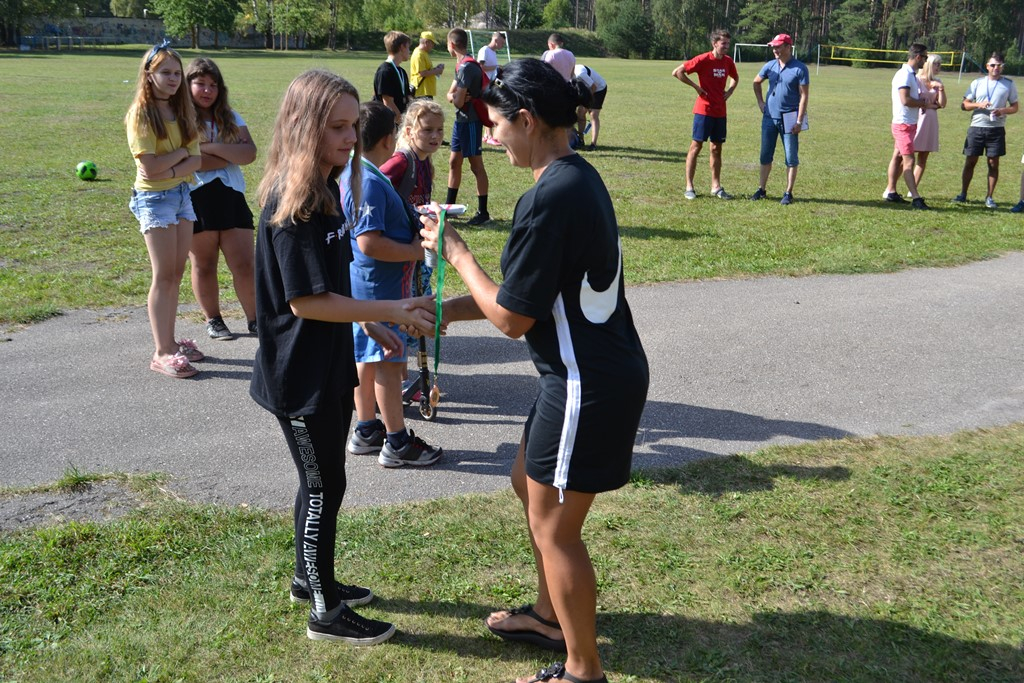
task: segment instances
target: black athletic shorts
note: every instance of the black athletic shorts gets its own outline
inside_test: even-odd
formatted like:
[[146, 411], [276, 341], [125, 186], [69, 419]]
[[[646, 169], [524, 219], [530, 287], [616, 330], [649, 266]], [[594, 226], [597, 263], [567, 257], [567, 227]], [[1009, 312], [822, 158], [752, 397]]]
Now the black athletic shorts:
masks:
[[601, 110], [605, 101], [608, 89], [607, 87], [603, 89], [598, 91], [593, 94], [593, 100], [590, 107], [591, 110]]
[[964, 156], [973, 156], [1000, 157], [1006, 154], [1005, 127], [980, 127], [972, 126], [968, 128], [963, 151]]
[[221, 231], [235, 228], [254, 229], [253, 215], [246, 201], [244, 194], [228, 187], [218, 178], [191, 191], [191, 198], [196, 217], [194, 224], [194, 233], [209, 231]]

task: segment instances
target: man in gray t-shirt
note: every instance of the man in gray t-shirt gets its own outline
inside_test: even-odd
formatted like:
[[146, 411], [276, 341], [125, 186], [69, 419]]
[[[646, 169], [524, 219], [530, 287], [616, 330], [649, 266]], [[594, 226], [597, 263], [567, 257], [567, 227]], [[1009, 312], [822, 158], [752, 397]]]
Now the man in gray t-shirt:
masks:
[[1002, 54], [994, 51], [985, 64], [988, 75], [971, 82], [960, 108], [973, 113], [963, 152], [966, 157], [962, 177], [962, 192], [954, 198], [953, 202], [965, 202], [978, 158], [984, 152], [988, 165], [988, 182], [985, 206], [992, 209], [997, 207], [993, 197], [999, 173], [999, 158], [1006, 154], [1005, 133], [1005, 116], [1018, 112], [1018, 94], [1014, 82], [1001, 76], [1004, 62]]

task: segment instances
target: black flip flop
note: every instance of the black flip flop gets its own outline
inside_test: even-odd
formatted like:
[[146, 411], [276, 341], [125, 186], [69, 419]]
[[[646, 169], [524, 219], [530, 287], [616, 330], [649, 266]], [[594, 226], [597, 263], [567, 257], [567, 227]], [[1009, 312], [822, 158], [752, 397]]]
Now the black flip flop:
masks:
[[[527, 630], [521, 630], [513, 631], [497, 629], [487, 624], [488, 629], [495, 635], [507, 641], [522, 642], [558, 652], [566, 652], [566, 647], [564, 639], [553, 639], [535, 631]], [[526, 605], [508, 610], [510, 615], [526, 615], [541, 624], [551, 628], [561, 630], [558, 623], [543, 618], [534, 611], [532, 605]]]
[[571, 674], [565, 670], [563, 663], [556, 662], [548, 667], [541, 669], [528, 683], [542, 683], [553, 680], [567, 681], [570, 683], [608, 683], [606, 676], [602, 675], [600, 679], [593, 679], [585, 681]]

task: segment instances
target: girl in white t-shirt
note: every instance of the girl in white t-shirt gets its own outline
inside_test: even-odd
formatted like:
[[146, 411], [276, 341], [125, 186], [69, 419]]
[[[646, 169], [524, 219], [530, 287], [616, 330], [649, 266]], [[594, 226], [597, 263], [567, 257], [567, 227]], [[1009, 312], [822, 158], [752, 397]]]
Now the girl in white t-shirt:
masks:
[[254, 267], [253, 215], [245, 199], [245, 181], [240, 166], [251, 163], [256, 158], [256, 149], [244, 121], [229, 105], [227, 88], [217, 65], [210, 59], [196, 58], [187, 66], [186, 77], [202, 137], [202, 164], [191, 186], [191, 197], [197, 217], [189, 256], [192, 264], [191, 276], [193, 291], [207, 321], [207, 333], [213, 340], [229, 340], [235, 338], [222, 319], [217, 276], [219, 253], [223, 252], [232, 277], [236, 295], [248, 322], [248, 332], [256, 334]]

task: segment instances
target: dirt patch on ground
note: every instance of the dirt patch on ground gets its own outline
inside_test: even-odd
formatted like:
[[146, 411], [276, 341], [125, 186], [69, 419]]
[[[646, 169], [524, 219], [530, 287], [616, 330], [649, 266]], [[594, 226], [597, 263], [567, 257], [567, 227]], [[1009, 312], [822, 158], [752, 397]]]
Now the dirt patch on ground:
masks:
[[0, 494], [0, 531], [7, 531], [53, 525], [71, 521], [106, 521], [120, 517], [141, 506], [142, 502], [138, 494], [126, 488], [116, 481], [103, 481], [81, 485], [74, 490], [38, 492], [19, 494]]

